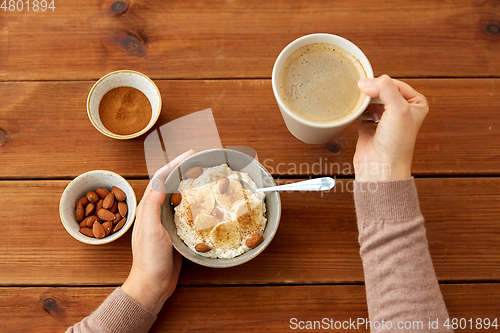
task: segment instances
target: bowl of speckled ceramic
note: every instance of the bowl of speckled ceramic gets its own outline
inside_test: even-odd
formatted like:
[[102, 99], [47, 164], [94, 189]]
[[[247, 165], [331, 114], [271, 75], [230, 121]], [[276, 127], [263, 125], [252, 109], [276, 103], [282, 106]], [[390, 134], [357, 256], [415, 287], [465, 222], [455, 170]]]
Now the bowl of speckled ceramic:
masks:
[[[88, 116], [91, 122], [96, 129], [103, 134], [111, 138], [118, 139], [131, 139], [139, 136], [147, 132], [156, 122], [160, 116], [162, 105], [161, 95], [157, 86], [149, 77], [142, 73], [130, 70], [119, 70], [107, 74], [98, 80], [90, 90], [87, 100], [87, 110]], [[131, 87], [136, 89], [143, 93], [150, 102], [152, 114], [149, 123], [143, 128], [135, 133], [124, 135], [114, 133], [105, 127], [101, 120], [99, 112], [100, 103], [106, 93], [113, 89], [120, 87]]]
[[174, 218], [174, 209], [170, 202], [170, 198], [173, 193], [177, 191], [180, 183], [184, 178], [185, 172], [193, 167], [198, 166], [205, 168], [226, 164], [234, 171], [241, 171], [247, 173], [254, 182], [260, 187], [267, 187], [276, 186], [272, 176], [263, 165], [252, 157], [242, 152], [229, 149], [215, 149], [199, 152], [189, 157], [180, 163], [169, 175], [166, 180], [166, 189], [167, 195], [162, 207], [161, 219], [163, 224], [170, 236], [174, 248], [186, 258], [196, 263], [204, 266], [216, 268], [233, 267], [247, 262], [258, 256], [271, 242], [278, 229], [281, 215], [281, 204], [279, 192], [266, 192], [265, 202], [267, 223], [263, 234], [264, 240], [256, 247], [248, 250], [240, 255], [229, 259], [205, 257], [190, 249], [179, 236], [177, 230]]
[[[124, 235], [132, 225], [135, 218], [137, 202], [134, 190], [127, 180], [116, 173], [104, 170], [94, 170], [82, 174], [71, 181], [62, 193], [59, 206], [60, 219], [64, 227], [72, 237], [81, 242], [92, 245], [100, 245], [110, 243]], [[112, 185], [119, 188], [127, 195], [125, 201], [128, 208], [126, 223], [117, 231], [103, 238], [99, 239], [87, 236], [80, 232], [80, 223], [75, 218], [76, 202], [85, 196], [88, 191], [95, 191], [98, 187], [103, 187], [111, 190]]]

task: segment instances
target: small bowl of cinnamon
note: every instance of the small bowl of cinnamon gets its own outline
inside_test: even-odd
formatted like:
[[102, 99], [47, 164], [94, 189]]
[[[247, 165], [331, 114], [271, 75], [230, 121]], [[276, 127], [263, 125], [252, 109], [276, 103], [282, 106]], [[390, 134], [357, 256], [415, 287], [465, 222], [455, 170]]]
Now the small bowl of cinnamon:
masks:
[[156, 122], [161, 112], [162, 102], [160, 93], [156, 85], [150, 78], [143, 74], [132, 70], [121, 70], [106, 74], [96, 82], [90, 91], [87, 101], [87, 112], [90, 120], [93, 125], [98, 131], [107, 136], [116, 139], [131, 139], [139, 136], [147, 132]]

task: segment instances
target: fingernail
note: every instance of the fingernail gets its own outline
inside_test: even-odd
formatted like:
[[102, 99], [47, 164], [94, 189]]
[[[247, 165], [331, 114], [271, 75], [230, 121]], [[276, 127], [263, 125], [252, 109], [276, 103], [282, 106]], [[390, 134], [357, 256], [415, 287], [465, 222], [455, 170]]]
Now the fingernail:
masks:
[[370, 86], [372, 80], [371, 79], [363, 78], [365, 79], [360, 79], [358, 82], [358, 86], [361, 88], [366, 88]]
[[372, 118], [375, 123], [379, 123], [379, 122], [381, 118], [380, 114], [379, 114], [376, 112], [375, 112], [371, 114]]
[[166, 193], [165, 183], [160, 180], [161, 179], [155, 178], [154, 178], [152, 183], [151, 188], [156, 191], [162, 193]]

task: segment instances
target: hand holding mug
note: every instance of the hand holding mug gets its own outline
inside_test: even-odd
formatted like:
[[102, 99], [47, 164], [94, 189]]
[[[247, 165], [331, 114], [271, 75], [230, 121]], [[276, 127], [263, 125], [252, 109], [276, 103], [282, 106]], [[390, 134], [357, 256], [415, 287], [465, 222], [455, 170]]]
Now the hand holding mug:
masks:
[[354, 157], [354, 164], [356, 176], [356, 181], [380, 181], [404, 179], [411, 176], [411, 166], [416, 137], [422, 123], [429, 110], [426, 98], [406, 83], [393, 79], [386, 75], [373, 79], [363, 79], [359, 81], [359, 86], [362, 92], [373, 98], [379, 97], [385, 105], [372, 105], [370, 111], [375, 119], [381, 119], [378, 123], [363, 121], [359, 129], [359, 136]]

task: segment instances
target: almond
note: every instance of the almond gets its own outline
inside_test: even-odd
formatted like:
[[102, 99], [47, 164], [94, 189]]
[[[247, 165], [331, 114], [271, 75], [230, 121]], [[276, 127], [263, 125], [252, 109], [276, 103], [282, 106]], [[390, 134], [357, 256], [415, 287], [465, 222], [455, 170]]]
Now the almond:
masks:
[[224, 216], [222, 212], [217, 208], [214, 208], [214, 209], [211, 214], [213, 216], [214, 216], [217, 220], [222, 221], [222, 220]]
[[229, 179], [226, 177], [219, 181], [219, 190], [221, 194], [224, 194], [227, 190], [229, 186]]
[[170, 200], [171, 205], [175, 207], [176, 206], [177, 206], [181, 203], [182, 199], [182, 196], [180, 192], [176, 192], [171, 195]]
[[107, 189], [103, 187], [100, 187], [95, 191], [100, 198], [103, 199], [110, 193]]
[[95, 238], [100, 239], [104, 238], [105, 236], [105, 231], [102, 225], [98, 222], [94, 222], [92, 230], [95, 237]]
[[81, 203], [84, 208], [89, 204], [89, 201], [87, 197], [85, 195], [84, 197], [80, 199], [75, 203], [75, 207], [79, 204], [77, 203]]
[[89, 237], [94, 238], [95, 238], [94, 233], [93, 235], [93, 231], [92, 229], [87, 227], [82, 227], [84, 228], [80, 228], [79, 231], [83, 234]]
[[87, 227], [86, 222], [88, 221], [85, 219], [81, 222], [80, 223], [80, 228]]
[[89, 203], [85, 208], [85, 217], [89, 216], [90, 215], [94, 212], [96, 206], [97, 205], [93, 203]]
[[89, 202], [94, 203], [95, 203], [99, 200], [99, 196], [94, 191], [90, 191], [86, 193], [87, 199], [88, 197]]
[[86, 224], [84, 225], [89, 228], [92, 228], [94, 222], [97, 221], [99, 222], [100, 221], [97, 216], [93, 215], [87, 217], [81, 222]]
[[81, 222], [83, 220], [84, 216], [84, 209], [82, 203], [78, 202], [75, 213], [75, 217], [78, 222]]
[[114, 218], [111, 222], [113, 223], [111, 224], [116, 224], [120, 222], [122, 218], [123, 217], [119, 214], [121, 213], [118, 213], [114, 214]]
[[98, 212], [101, 208], [102, 210], [103, 203], [103, 199], [101, 199], [96, 203], [95, 212]]
[[114, 219], [115, 215], [111, 211], [104, 209], [102, 209], [97, 212], [97, 216], [101, 219], [105, 221], [111, 221]]
[[252, 249], [258, 246], [263, 241], [264, 237], [261, 235], [255, 235], [246, 240], [246, 246]]
[[112, 193], [113, 191], [116, 200], [120, 201], [124, 201], [126, 198], [126, 194], [120, 188], [113, 186], [112, 189]]
[[126, 203], [124, 202], [118, 202], [118, 210], [121, 216], [123, 217], [127, 214], [128, 210], [128, 207]]
[[103, 202], [103, 204], [102, 208], [109, 210], [113, 206], [115, 199], [114, 195], [111, 191], [105, 198]]
[[102, 224], [103, 229], [104, 227], [105, 232], [105, 236], [107, 236], [111, 233], [112, 227], [113, 226], [111, 222], [105, 222], [103, 223]]
[[116, 214], [118, 210], [118, 205], [119, 201], [115, 200], [112, 206], [109, 210], [113, 213]]
[[198, 252], [205, 253], [211, 250], [211, 247], [207, 245], [204, 243], [199, 243], [195, 245], [195, 250]]
[[199, 166], [197, 166], [192, 168], [191, 168], [184, 173], [184, 175], [186, 178], [190, 178], [195, 179], [202, 175], [203, 173], [203, 168]]
[[113, 228], [113, 232], [116, 232], [121, 229], [126, 222], [126, 217], [125, 217]]

